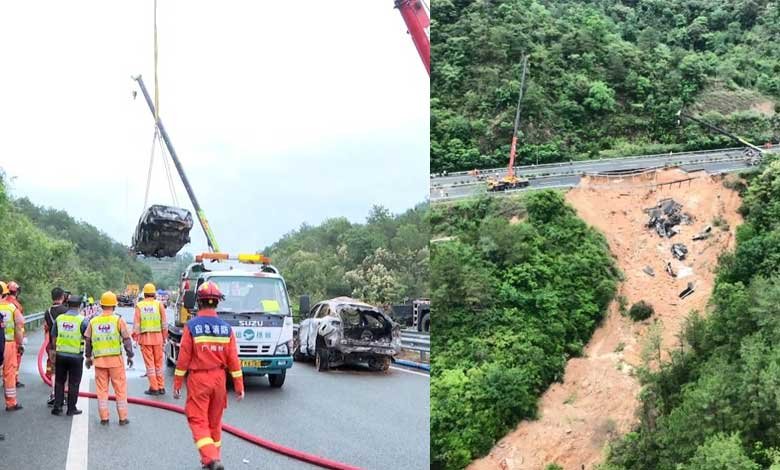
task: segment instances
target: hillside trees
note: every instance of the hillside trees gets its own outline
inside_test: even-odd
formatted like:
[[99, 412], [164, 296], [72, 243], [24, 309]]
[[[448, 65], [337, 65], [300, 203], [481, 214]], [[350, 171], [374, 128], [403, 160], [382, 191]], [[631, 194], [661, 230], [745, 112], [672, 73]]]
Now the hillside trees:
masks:
[[579, 354], [602, 316], [615, 291], [618, 274], [603, 237], [580, 220], [558, 191], [541, 191], [519, 198], [478, 198], [431, 208], [431, 220], [433, 237], [446, 237], [432, 245], [431, 262], [432, 308], [436, 311], [432, 347], [431, 415], [432, 468], [463, 468], [474, 458], [483, 454], [519, 420], [536, 416], [536, 399], [552, 381], [560, 379], [567, 358]]

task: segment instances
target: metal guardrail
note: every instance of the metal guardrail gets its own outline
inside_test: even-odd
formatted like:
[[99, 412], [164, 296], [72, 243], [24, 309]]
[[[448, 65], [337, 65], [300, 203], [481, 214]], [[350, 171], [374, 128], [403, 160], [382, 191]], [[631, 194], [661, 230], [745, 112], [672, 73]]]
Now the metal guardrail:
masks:
[[401, 344], [403, 349], [430, 353], [430, 334], [418, 332], [413, 330], [401, 330]]
[[25, 329], [27, 329], [29, 324], [33, 328], [39, 327], [44, 319], [45, 312], [36, 312], [38, 313], [33, 313], [25, 316], [24, 319]]
[[428, 362], [430, 359], [430, 334], [416, 331], [417, 330], [401, 330], [401, 348], [407, 350], [418, 352], [420, 356], [420, 362]]

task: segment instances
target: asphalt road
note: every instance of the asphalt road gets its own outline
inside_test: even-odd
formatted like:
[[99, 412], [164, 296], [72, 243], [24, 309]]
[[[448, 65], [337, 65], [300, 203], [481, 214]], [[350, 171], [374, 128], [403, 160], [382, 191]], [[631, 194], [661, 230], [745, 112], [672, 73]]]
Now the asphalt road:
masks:
[[[713, 151], [664, 155], [595, 160], [546, 165], [517, 167], [517, 174], [526, 177], [531, 177], [529, 187], [508, 192], [550, 188], [563, 188], [577, 185], [583, 173], [615, 171], [659, 167], [666, 165], [677, 165], [686, 170], [702, 169], [712, 173], [736, 171], [749, 167], [742, 158], [742, 149], [724, 149]], [[430, 197], [432, 201], [455, 199], [486, 192], [486, 183], [465, 173], [458, 173], [445, 176], [431, 176]], [[503, 175], [506, 169], [482, 170], [481, 175]]]
[[[319, 374], [310, 363], [296, 363], [289, 372], [283, 389], [270, 389], [265, 376], [246, 380], [246, 399], [239, 403], [231, 395], [224, 422], [283, 445], [367, 469], [429, 469], [429, 378], [420, 371], [393, 367], [385, 375], [360, 368], [343, 368]], [[88, 470], [106, 470], [119, 468], [158, 469], [200, 469], [198, 455], [184, 416], [163, 410], [130, 404], [128, 426], [119, 427], [114, 403], [110, 402], [111, 420], [109, 427], [99, 425], [96, 400], [89, 400], [88, 433]], [[20, 468], [64, 469], [69, 450], [72, 454], [71, 417], [53, 417], [45, 403], [49, 392], [38, 376], [35, 358], [43, 337], [41, 330], [28, 334], [28, 351], [23, 358], [21, 380], [28, 385], [19, 390], [19, 398], [25, 409], [12, 413], [0, 412], [0, 431], [7, 436], [0, 444], [3, 467]], [[318, 468], [251, 444], [227, 434], [223, 434], [223, 461], [228, 469], [291, 469]], [[149, 399], [143, 392], [148, 386], [140, 354], [137, 350], [137, 361], [132, 370], [128, 370], [128, 395]], [[184, 398], [178, 401], [171, 398], [173, 369], [166, 369], [167, 396], [152, 399], [184, 405]], [[95, 391], [93, 373], [90, 369], [89, 390]], [[121, 312], [127, 317], [130, 308]]]

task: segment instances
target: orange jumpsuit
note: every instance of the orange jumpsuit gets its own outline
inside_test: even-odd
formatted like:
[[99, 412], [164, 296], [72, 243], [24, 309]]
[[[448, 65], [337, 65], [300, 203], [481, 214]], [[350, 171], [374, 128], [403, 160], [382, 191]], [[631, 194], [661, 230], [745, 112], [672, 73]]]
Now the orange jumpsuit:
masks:
[[236, 393], [242, 393], [244, 388], [241, 368], [237, 353], [236, 340], [233, 330], [226, 322], [219, 318], [213, 308], [200, 308], [197, 318], [190, 319], [184, 329], [174, 379], [174, 390], [180, 390], [185, 374], [187, 374], [187, 397], [185, 411], [203, 466], [220, 459], [221, 437], [221, 421], [224, 410], [227, 406], [225, 370], [230, 372]]
[[[98, 409], [101, 420], [108, 420], [109, 416], [108, 395], [109, 378], [114, 391], [118, 415], [120, 420], [128, 419], [128, 407], [125, 368], [121, 350], [118, 353], [94, 358], [96, 390], [98, 401]], [[129, 331], [125, 321], [111, 311], [104, 310], [101, 315], [92, 318], [85, 332], [86, 344], [86, 356], [90, 357], [94, 354], [98, 354], [92, 340], [97, 334], [114, 333], [113, 325], [105, 330], [101, 330], [101, 326], [95, 321], [103, 317], [117, 317], [116, 325], [121, 342], [123, 342], [128, 357], [133, 357]]]
[[[18, 360], [18, 345], [22, 345], [23, 335], [24, 319], [20, 311], [13, 303], [4, 299], [0, 301], [0, 312], [2, 313], [5, 326], [3, 333], [6, 337], [6, 341], [4, 350], [3, 379], [6, 408], [11, 408], [17, 405], [17, 391], [16, 387], [19, 363]], [[13, 334], [10, 332], [14, 328]]]
[[[10, 294], [6, 298], [6, 300], [15, 305], [23, 318], [24, 316], [24, 310], [21, 304], [15, 296]], [[20, 365], [21, 367], [22, 354], [21, 350], [17, 349], [17, 361], [16, 380], [18, 384], [19, 371]], [[22, 339], [24, 336], [24, 324], [22, 324]], [[24, 344], [21, 341], [17, 344]]]
[[[153, 299], [145, 299], [136, 306], [134, 316], [133, 339], [140, 345], [145, 365], [150, 390], [162, 390], [166, 387], [164, 385], [163, 364], [163, 348], [168, 336], [166, 314], [165, 309], [162, 303]], [[159, 317], [155, 318], [156, 322], [159, 326], [148, 328], [145, 323], [142, 331], [142, 321], [141, 308], [152, 306], [152, 303], [156, 303], [159, 309]], [[151, 312], [154, 317], [158, 316], [153, 312]]]

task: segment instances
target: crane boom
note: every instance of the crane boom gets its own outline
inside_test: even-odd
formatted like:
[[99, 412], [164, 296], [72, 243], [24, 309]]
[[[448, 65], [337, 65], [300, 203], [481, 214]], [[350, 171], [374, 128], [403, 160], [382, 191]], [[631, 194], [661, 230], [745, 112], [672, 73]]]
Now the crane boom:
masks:
[[151, 112], [153, 116], [156, 116], [156, 125], [159, 130], [165, 144], [177, 170], [180, 177], [192, 204], [196, 212], [201, 226], [205, 234], [208, 245], [211, 251], [218, 252], [219, 248], [213, 233], [207, 220], [204, 212], [199, 204], [185, 173], [179, 159], [162, 122], [156, 112], [155, 107], [140, 74], [132, 79], [137, 81]]
[[514, 177], [514, 167], [516, 152], [517, 137], [520, 121], [521, 105], [524, 92], [525, 81], [527, 69], [528, 56], [527, 55], [523, 57], [523, 62], [521, 78], [521, 82], [517, 106], [512, 140], [510, 150], [510, 158], [508, 168], [508, 177]]
[[750, 148], [759, 152], [760, 155], [763, 152], [762, 149], [747, 141], [746, 140], [719, 127], [702, 120], [686, 113], [681, 110], [677, 113], [679, 118], [680, 117], [686, 118], [695, 122], [707, 128], [730, 138]]
[[398, 8], [408, 29], [419, 55], [429, 76], [430, 74], [430, 40], [428, 32], [426, 30], [430, 25], [430, 19], [422, 0], [395, 0], [395, 8]]

